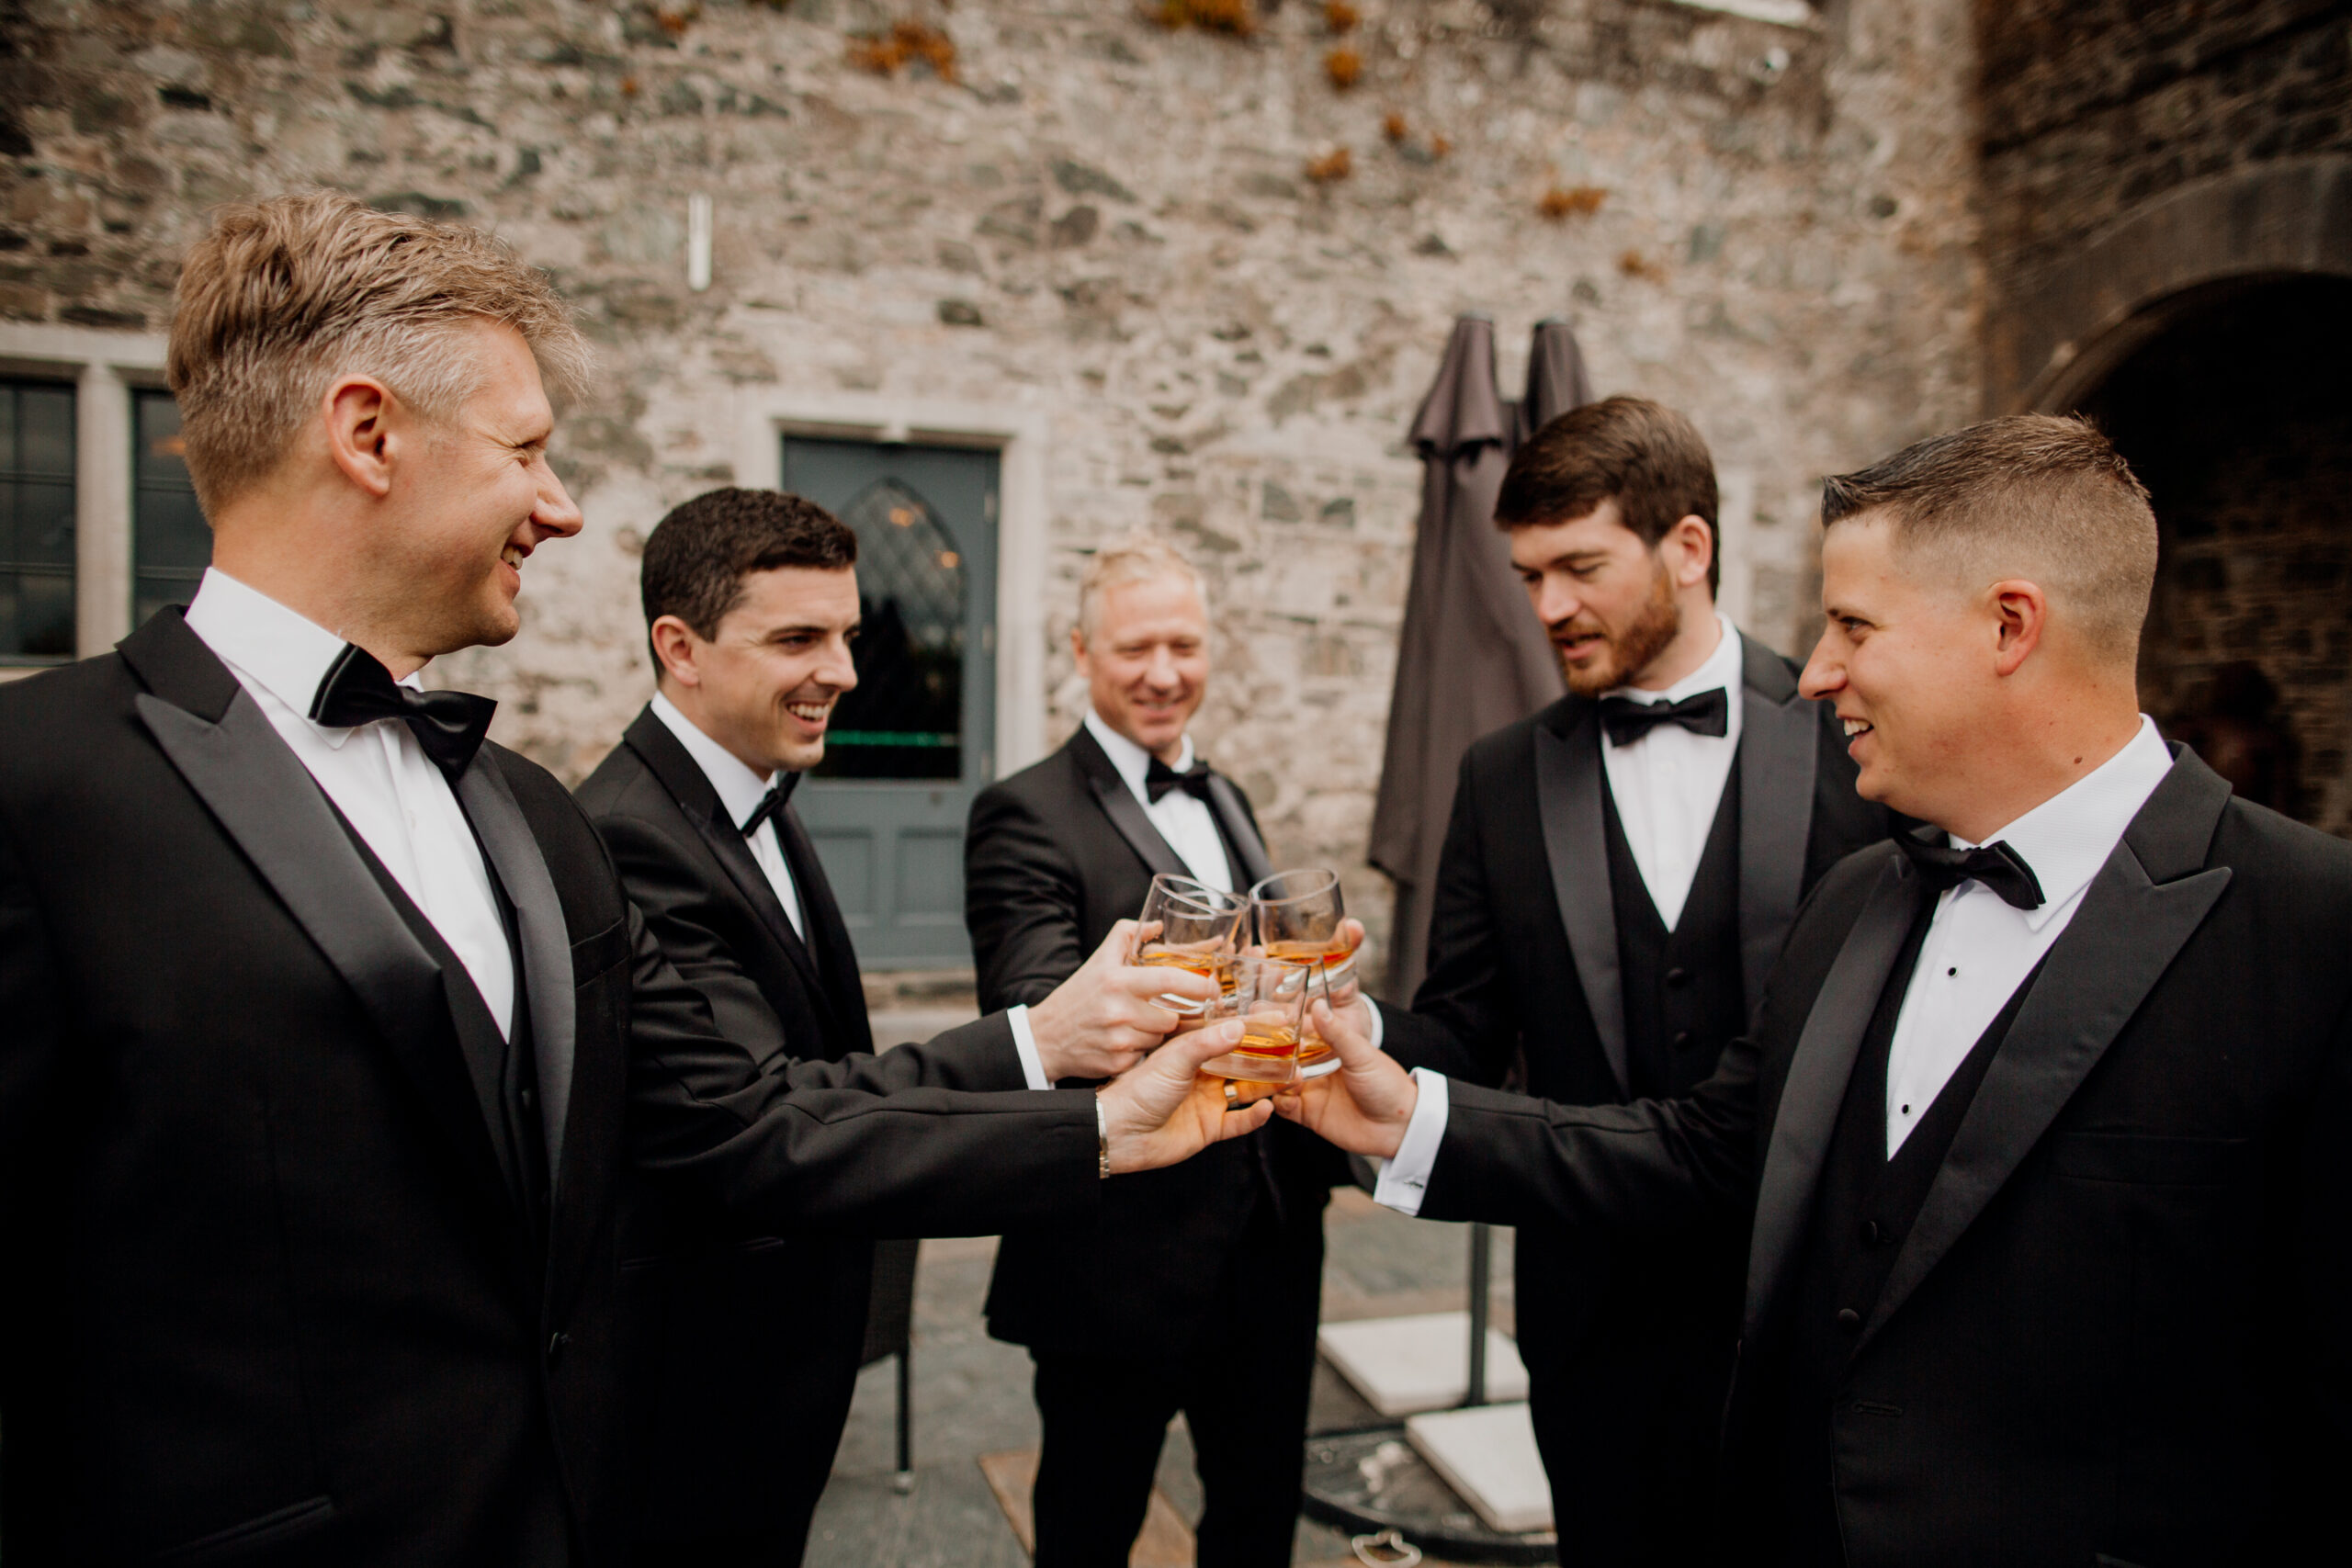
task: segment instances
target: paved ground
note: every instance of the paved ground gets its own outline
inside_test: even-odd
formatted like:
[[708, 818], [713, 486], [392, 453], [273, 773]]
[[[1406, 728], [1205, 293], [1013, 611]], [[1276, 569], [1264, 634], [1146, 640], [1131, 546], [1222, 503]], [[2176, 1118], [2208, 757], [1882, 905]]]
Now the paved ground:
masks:
[[[886, 1362], [864, 1373], [832, 1479], [818, 1513], [808, 1561], [811, 1568], [1023, 1568], [1028, 1559], [978, 1468], [980, 1454], [1035, 1447], [1039, 1438], [1024, 1350], [988, 1339], [979, 1316], [996, 1243], [987, 1239], [926, 1242], [918, 1276], [914, 1352], [915, 1464], [913, 1489], [902, 1495], [893, 1488], [895, 1370]], [[1409, 1220], [1377, 1207], [1360, 1192], [1339, 1192], [1328, 1218], [1324, 1310], [1327, 1321], [1459, 1308], [1464, 1304], [1468, 1255], [1467, 1227]], [[1163, 1453], [1159, 1483], [1188, 1523], [1197, 1519], [1201, 1498], [1181, 1421]], [[1325, 1371], [1318, 1373], [1316, 1422], [1319, 1430], [1354, 1424], [1363, 1409]], [[1302, 1519], [1294, 1561], [1319, 1564], [1350, 1558], [1346, 1537]], [[1512, 1327], [1510, 1232], [1496, 1235], [1493, 1303], [1498, 1326]]]

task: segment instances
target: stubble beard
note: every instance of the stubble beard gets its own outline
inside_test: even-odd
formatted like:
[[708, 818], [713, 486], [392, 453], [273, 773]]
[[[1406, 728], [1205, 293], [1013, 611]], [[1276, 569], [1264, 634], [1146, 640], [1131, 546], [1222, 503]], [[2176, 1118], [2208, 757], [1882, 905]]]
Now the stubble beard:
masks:
[[1654, 579], [1652, 593], [1634, 620], [1622, 630], [1606, 636], [1608, 657], [1579, 669], [1561, 656], [1561, 670], [1570, 694], [1591, 699], [1630, 683], [1653, 663], [1673, 644], [1681, 628], [1681, 613], [1669, 575], [1661, 565]]

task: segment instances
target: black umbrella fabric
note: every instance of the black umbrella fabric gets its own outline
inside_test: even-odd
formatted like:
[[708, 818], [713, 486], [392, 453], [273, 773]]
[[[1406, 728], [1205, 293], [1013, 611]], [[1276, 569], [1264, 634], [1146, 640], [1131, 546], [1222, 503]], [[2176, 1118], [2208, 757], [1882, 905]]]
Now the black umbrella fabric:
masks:
[[1426, 466], [1421, 506], [1368, 858], [1397, 886], [1385, 993], [1395, 1003], [1408, 1003], [1422, 976], [1436, 873], [1461, 758], [1472, 741], [1557, 699], [1563, 689], [1555, 657], [1509, 564], [1509, 539], [1492, 522], [1495, 501], [1511, 454], [1522, 439], [1553, 417], [1592, 398], [1580, 351], [1566, 322], [1546, 320], [1534, 331], [1524, 400], [1507, 403], [1498, 391], [1493, 323], [1482, 315], [1457, 320], [1433, 385], [1414, 420], [1409, 435]]

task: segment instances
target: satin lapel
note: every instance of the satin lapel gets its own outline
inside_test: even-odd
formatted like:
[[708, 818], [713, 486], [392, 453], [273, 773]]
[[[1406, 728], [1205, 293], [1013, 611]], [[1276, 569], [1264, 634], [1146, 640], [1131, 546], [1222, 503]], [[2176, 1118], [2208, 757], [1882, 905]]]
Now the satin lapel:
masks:
[[551, 1192], [560, 1190], [565, 1132], [570, 1111], [576, 1039], [575, 998], [569, 927], [540, 847], [487, 746], [478, 752], [457, 784], [456, 795], [515, 911], [530, 1019], [530, 1041], [536, 1065]]
[[806, 952], [814, 967], [826, 977], [818, 1000], [841, 1032], [837, 1055], [872, 1052], [873, 1043], [854, 946], [813, 843], [794, 807], [788, 807], [777, 818], [786, 862], [797, 893], [804, 926], [815, 940], [815, 950]]
[[2229, 786], [2193, 759], [2176, 764], [2090, 886], [1995, 1055], [1901, 1248], [1857, 1348], [1867, 1343], [1972, 1224], [2030, 1151], [2204, 920], [2232, 878], [2230, 867], [2199, 868], [2215, 822], [2229, 798]]
[[1603, 816], [1604, 780], [1595, 706], [1579, 705], [1565, 735], [1542, 721], [1533, 729], [1537, 794], [1544, 849], [1558, 908], [1583, 994], [1605, 1056], [1621, 1094], [1630, 1092], [1620, 953], [1611, 897]]
[[1770, 650], [1743, 638], [1745, 674], [1741, 694], [1743, 728], [1739, 747], [1740, 811], [1738, 921], [1744, 999], [1753, 1009], [1787, 936], [1800, 902], [1818, 762], [1818, 716], [1814, 703], [1799, 695], [1784, 664]]
[[1768, 1320], [1768, 1314], [1802, 1237], [1835, 1124], [1865, 1033], [1919, 908], [1925, 886], [1892, 854], [1823, 983], [1803, 1029], [1774, 1116], [1759, 1181], [1747, 1274], [1745, 1329], [1751, 1341]]
[[[776, 895], [735, 822], [729, 818], [707, 776], [650, 706], [630, 727], [624, 740], [654, 774], [739, 892], [802, 977], [803, 983], [822, 1010], [828, 1008], [823, 982], [812, 956], [790, 923]], [[808, 890], [803, 886], [800, 889], [806, 917]]]
[[1152, 873], [1188, 876], [1190, 870], [1161, 837], [1102, 749], [1082, 727], [1067, 743], [1100, 805], [1119, 831]]
[[317, 784], [247, 694], [239, 688], [215, 724], [149, 692], [136, 697], [137, 712], [161, 750], [357, 998], [452, 1143], [461, 1163], [505, 1215], [513, 1205], [465, 1059], [435, 1024], [448, 1016], [441, 973], [377, 885]]
[[1249, 884], [1253, 885], [1272, 874], [1272, 869], [1268, 853], [1237, 787], [1221, 774], [1212, 774], [1208, 785], [1213, 806], [1239, 857]]

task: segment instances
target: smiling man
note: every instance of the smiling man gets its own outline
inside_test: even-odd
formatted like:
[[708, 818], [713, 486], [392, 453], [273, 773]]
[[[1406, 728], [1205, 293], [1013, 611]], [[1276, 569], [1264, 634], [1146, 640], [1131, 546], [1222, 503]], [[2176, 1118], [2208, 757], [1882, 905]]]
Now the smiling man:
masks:
[[[821, 864], [790, 800], [800, 780], [823, 759], [832, 707], [858, 681], [851, 648], [861, 621], [854, 532], [812, 502], [775, 491], [722, 488], [694, 498], [665, 515], [646, 542], [639, 580], [657, 694], [579, 792], [650, 931], [731, 1037], [788, 1042], [794, 1056], [838, 1061], [874, 1050], [856, 953]], [[633, 1559], [639, 1568], [783, 1568], [798, 1561], [844, 1425], [863, 1350], [876, 1247], [857, 1235], [745, 1236], [702, 1203], [668, 1201], [650, 1207], [624, 1242], [662, 1325], [642, 1363], [641, 1483]], [[1049, 1089], [1056, 1078], [1102, 1070], [1055, 1045], [1052, 1021], [1078, 1005], [1132, 1008], [1131, 1023], [1168, 1021], [1144, 997], [1101, 996], [1091, 975], [1019, 999], [973, 1024], [888, 1054], [906, 1081], [963, 1090]]]
[[[0, 689], [0, 1234], [14, 1269], [0, 1306], [0, 1552], [10, 1564], [182, 1562], [569, 1568], [624, 1561], [630, 1491], [622, 1369], [641, 1320], [623, 1194], [644, 1190], [744, 1233], [974, 1231], [1090, 1213], [1105, 1180], [1255, 1127], [1194, 1083], [1216, 1029], [1172, 1042], [1093, 1095], [1028, 1089], [1008, 1032], [963, 1054], [1001, 1092], [957, 1092], [920, 1057], [795, 1058], [802, 1043], [679, 974], [645, 927], [586, 816], [548, 772], [484, 739], [495, 704], [420, 682], [434, 657], [514, 636], [522, 566], [582, 522], [547, 454], [555, 422], [541, 379], [579, 386], [587, 348], [547, 280], [487, 235], [317, 194], [223, 208], [184, 262], [167, 359], [215, 560], [190, 606], [159, 611], [112, 652]], [[1122, 964], [1115, 946], [1031, 1022], [1046, 1070], [1112, 1072], [1175, 1021], [1148, 1002], [1180, 977]]]
[[[1400, 1060], [1495, 1088], [1521, 1062], [1529, 1093], [1550, 1100], [1595, 1105], [1684, 1092], [1707, 1077], [1747, 1018], [1805, 891], [1845, 853], [1886, 833], [1884, 812], [1856, 796], [1833, 713], [1799, 693], [1796, 667], [1720, 615], [1716, 480], [1705, 441], [1687, 418], [1649, 400], [1618, 396], [1558, 415], [1516, 452], [1498, 495], [1496, 523], [1509, 532], [1511, 559], [1558, 654], [1569, 694], [1539, 714], [1480, 739], [1464, 758], [1438, 873], [1425, 977], [1410, 1011], [1380, 1010], [1387, 1047]], [[1728, 1223], [1657, 1241], [1534, 1224], [1516, 1250], [1520, 1348], [1530, 1371], [1532, 1414], [1559, 1520], [1573, 1523], [1580, 1560], [1599, 1567], [1709, 1562], [1715, 1429], [1737, 1336], [1738, 1234]]]
[[2020, 415], [1931, 439], [1825, 487], [1824, 630], [1804, 687], [1837, 706], [1867, 795], [1933, 825], [1850, 855], [1825, 876], [1793, 928], [1750, 1030], [1689, 1097], [1591, 1108], [1504, 1096], [1425, 1070], [1408, 1076], [1349, 1021], [1336, 1025], [1345, 1068], [1285, 1108], [1355, 1151], [1385, 1159], [1380, 1201], [1419, 1214], [1667, 1239], [1725, 1221], [1750, 1231], [1739, 1358], [1723, 1427], [1732, 1501], [1717, 1561], [1809, 1568], [2048, 1568], [2301, 1562], [2338, 1530], [2331, 1500], [2352, 1450], [2352, 1176], [2339, 1111], [2352, 1088], [2352, 847], [2233, 796], [2228, 784], [2137, 712], [2134, 670], [2159, 543], [2147, 494], [2107, 440], [2081, 421]]
[[[1031, 1349], [1044, 1440], [1034, 1508], [1038, 1568], [1091, 1568], [1125, 1562], [1143, 1520], [1170, 1419], [1184, 1412], [1206, 1501], [1196, 1539], [1204, 1568], [1288, 1564], [1300, 1493], [1304, 1432], [1319, 1303], [1323, 1208], [1341, 1168], [1326, 1150], [1285, 1125], [1227, 1145], [1168, 1177], [1123, 1185], [1099, 1215], [1007, 1235], [986, 1304], [990, 1333]], [[1187, 728], [1204, 697], [1212, 662], [1209, 618], [1199, 574], [1170, 546], [1146, 535], [1111, 542], [1088, 565], [1070, 648], [1089, 690], [1086, 717], [1059, 752], [989, 788], [974, 802], [967, 840], [967, 908], [984, 1007], [1032, 1000], [1061, 982], [1114, 924], [1139, 913], [1155, 873], [1188, 875], [1217, 888], [1242, 891], [1271, 870], [1250, 805], [1238, 785], [1197, 757]], [[1234, 1326], [1248, 1324], [1248, 1375], [1234, 1375]]]

